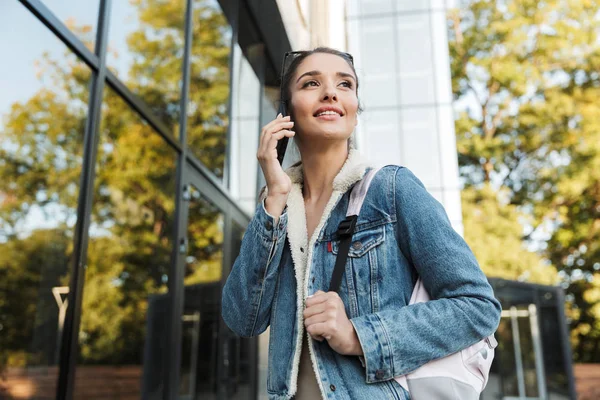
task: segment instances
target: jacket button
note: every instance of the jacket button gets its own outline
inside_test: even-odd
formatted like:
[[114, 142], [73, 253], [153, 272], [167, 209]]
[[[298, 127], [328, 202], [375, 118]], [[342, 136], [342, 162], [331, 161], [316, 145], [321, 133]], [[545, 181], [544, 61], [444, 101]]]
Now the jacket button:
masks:
[[300, 250], [303, 254], [304, 251], [303, 246], [302, 248], [301, 246]]
[[315, 278], [313, 275], [312, 282], [313, 284], [315, 282]]
[[271, 221], [267, 221], [265, 224], [266, 229], [268, 230], [272, 230], [273, 226], [272, 222]]
[[356, 250], [358, 250], [362, 248], [362, 243], [358, 241], [357, 241], [353, 243], [353, 248]]
[[385, 377], [385, 372], [382, 370], [377, 370], [375, 375], [376, 379], [383, 379], [384, 375]]
[[337, 390], [336, 389], [335, 385], [331, 384], [330, 386], [330, 390], [333, 391]]

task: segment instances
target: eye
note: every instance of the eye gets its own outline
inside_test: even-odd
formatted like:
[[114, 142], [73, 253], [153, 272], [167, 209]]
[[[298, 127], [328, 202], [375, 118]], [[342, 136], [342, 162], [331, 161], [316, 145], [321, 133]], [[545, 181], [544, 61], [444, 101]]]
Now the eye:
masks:
[[309, 86], [313, 86], [313, 83], [316, 87], [317, 83], [317, 82], [313, 80], [309, 80], [309, 81], [304, 82], [302, 86], [302, 88], [304, 88]]
[[344, 81], [340, 83], [343, 85], [345, 85], [345, 87], [350, 88], [352, 88], [353, 87], [352, 82], [348, 81]]

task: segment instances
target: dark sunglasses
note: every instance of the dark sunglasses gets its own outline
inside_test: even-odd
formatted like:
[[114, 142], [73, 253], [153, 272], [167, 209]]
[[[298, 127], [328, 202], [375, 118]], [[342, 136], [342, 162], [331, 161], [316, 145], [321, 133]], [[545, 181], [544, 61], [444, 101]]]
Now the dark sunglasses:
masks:
[[[289, 67], [296, 58], [301, 55], [308, 53], [309, 51], [303, 50], [305, 51], [289, 51], [284, 54], [282, 66], [280, 80], [280, 84], [284, 83], [283, 82], [283, 78]], [[351, 64], [354, 65], [353, 56], [349, 53], [341, 52], [346, 58], [350, 60]]]

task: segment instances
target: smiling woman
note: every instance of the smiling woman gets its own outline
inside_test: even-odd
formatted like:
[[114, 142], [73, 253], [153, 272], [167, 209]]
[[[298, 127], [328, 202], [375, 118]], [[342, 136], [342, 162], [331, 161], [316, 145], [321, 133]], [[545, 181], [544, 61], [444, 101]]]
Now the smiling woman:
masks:
[[[487, 280], [467, 245], [452, 227], [443, 208], [408, 169], [395, 165], [388, 165], [369, 175], [372, 180], [356, 223], [351, 253], [343, 266], [343, 276], [339, 292], [328, 290], [340, 245], [339, 225], [345, 220], [352, 188], [375, 166], [361, 157], [351, 140], [359, 112], [358, 83], [352, 56], [329, 48], [285, 54], [280, 101], [289, 115], [280, 115], [262, 128], [257, 156], [267, 183], [234, 265], [222, 291], [222, 316], [227, 325], [240, 336], [257, 336], [270, 327], [269, 362], [267, 389], [270, 399], [363, 398], [410, 399], [408, 388], [397, 379], [433, 360], [458, 352], [492, 334], [498, 326], [500, 307]], [[294, 137], [302, 160], [284, 171], [277, 153], [278, 141]], [[418, 304], [408, 304], [418, 277], [434, 300]]]

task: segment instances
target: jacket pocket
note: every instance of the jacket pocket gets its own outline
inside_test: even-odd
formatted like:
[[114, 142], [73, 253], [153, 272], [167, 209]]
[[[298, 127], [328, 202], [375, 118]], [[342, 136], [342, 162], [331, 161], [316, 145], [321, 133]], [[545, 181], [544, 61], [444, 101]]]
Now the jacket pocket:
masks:
[[[379, 287], [378, 282], [380, 275], [378, 260], [381, 256], [378, 252], [385, 240], [385, 226], [381, 225], [373, 228], [355, 232], [352, 238], [345, 267], [345, 271], [341, 290], [343, 290], [345, 285], [350, 305], [351, 317], [354, 317], [379, 311]], [[332, 244], [332, 252], [336, 258], [338, 257], [340, 241], [334, 241]], [[332, 260], [333, 266], [336, 260]]]
[[[359, 258], [364, 256], [364, 255], [375, 247], [383, 243], [385, 239], [385, 231], [383, 225], [372, 229], [360, 231], [353, 234], [348, 256], [352, 258]], [[333, 254], [337, 256], [339, 249], [340, 240], [338, 240], [333, 242], [332, 249]]]

